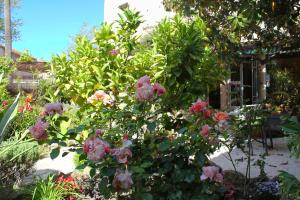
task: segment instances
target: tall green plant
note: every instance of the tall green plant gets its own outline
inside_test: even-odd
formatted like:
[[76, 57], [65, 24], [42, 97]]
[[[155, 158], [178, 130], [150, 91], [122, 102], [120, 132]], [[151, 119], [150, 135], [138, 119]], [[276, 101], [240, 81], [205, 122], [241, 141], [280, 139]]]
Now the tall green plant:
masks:
[[[281, 171], [279, 175], [280, 185], [280, 192], [282, 196], [283, 200], [285, 198], [291, 198], [296, 200], [300, 200], [300, 182], [295, 176], [284, 171]], [[287, 122], [282, 128], [285, 133], [289, 135], [288, 144], [289, 150], [290, 150], [293, 157], [299, 158], [300, 156], [300, 124], [297, 118], [298, 117], [291, 117]]]
[[8, 109], [2, 118], [0, 122], [0, 143], [2, 142], [5, 136], [5, 131], [9, 124], [15, 116], [17, 112], [17, 108], [18, 102], [20, 95], [21, 94], [18, 94], [15, 100], [11, 106]]
[[157, 52], [165, 57], [165, 65], [162, 78], [168, 91], [168, 98], [173, 101], [169, 102], [172, 106], [177, 107], [185, 102], [191, 101], [200, 96], [204, 97], [208, 97], [208, 92], [217, 88], [222, 82], [228, 74], [227, 71], [218, 64], [218, 59], [210, 46], [208, 42], [206, 25], [203, 20], [196, 16], [192, 19], [187, 19], [177, 14], [174, 18], [162, 20], [155, 29], [152, 36], [153, 47]]
[[139, 76], [146, 74], [163, 83], [167, 86], [168, 92], [166, 99], [172, 99], [172, 101], [165, 101], [167, 107], [178, 108], [186, 102], [189, 102], [201, 96], [207, 97], [209, 91], [215, 89], [226, 77], [227, 71], [218, 64], [218, 60], [213, 51], [208, 44], [206, 35], [207, 29], [205, 24], [200, 18], [196, 17], [191, 20], [187, 20], [180, 16], [170, 19], [163, 20], [154, 30], [150, 40], [150, 45], [144, 44], [140, 42], [137, 30], [142, 21], [138, 12], [126, 10], [120, 15], [120, 18], [113, 25], [107, 24], [103, 24], [100, 29], [95, 31], [91, 40], [84, 36], [79, 35], [76, 39], [74, 48], [65, 55], [57, 56], [53, 57], [51, 65], [57, 89], [55, 94], [61, 97], [61, 100], [70, 101], [81, 106], [86, 106], [88, 97], [97, 90], [111, 90], [115, 95], [124, 90], [130, 89]]
[[127, 71], [133, 71], [134, 66], [132, 66], [130, 61], [134, 58], [136, 49], [140, 48], [137, 40], [138, 38], [136, 32], [141, 22], [141, 18], [138, 12], [126, 10], [120, 15], [120, 20], [116, 21], [116, 29], [113, 29], [112, 25], [104, 23], [101, 28], [94, 31], [94, 35], [91, 40], [84, 36], [80, 35], [75, 39], [75, 48], [68, 52], [68, 55], [54, 56], [51, 63], [51, 68], [53, 72], [57, 88], [56, 93], [61, 96], [64, 100], [73, 102], [81, 106], [85, 105], [88, 97], [97, 90], [101, 89], [104, 90], [109, 89], [116, 93], [122, 89], [126, 88], [136, 80], [135, 73], [131, 74]]
[[59, 188], [57, 184], [55, 182], [54, 176], [48, 176], [47, 179], [38, 181], [32, 193], [32, 200], [63, 200], [64, 198], [64, 194], [63, 190]]

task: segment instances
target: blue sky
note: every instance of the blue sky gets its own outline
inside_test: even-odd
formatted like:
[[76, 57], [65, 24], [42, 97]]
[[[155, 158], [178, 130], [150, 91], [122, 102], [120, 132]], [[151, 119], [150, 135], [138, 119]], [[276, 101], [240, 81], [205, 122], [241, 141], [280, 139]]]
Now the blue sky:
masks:
[[104, 0], [20, 0], [20, 8], [13, 10], [13, 17], [21, 19], [23, 25], [19, 28], [21, 36], [19, 40], [13, 43], [13, 48], [21, 51], [28, 49], [34, 57], [40, 58], [46, 60], [50, 60], [53, 53], [54, 54], [59, 54], [66, 50], [72, 44], [72, 36], [74, 36], [81, 31], [82, 27], [86, 26], [90, 28], [94, 26], [100, 26], [103, 20], [103, 14]]

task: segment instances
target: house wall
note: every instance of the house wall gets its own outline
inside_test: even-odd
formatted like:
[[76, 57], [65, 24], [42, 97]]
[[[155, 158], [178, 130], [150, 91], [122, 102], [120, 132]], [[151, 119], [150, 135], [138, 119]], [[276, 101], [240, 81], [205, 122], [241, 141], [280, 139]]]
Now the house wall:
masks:
[[[13, 51], [12, 54], [12, 58], [15, 62], [20, 56], [20, 54]], [[5, 56], [5, 47], [4, 46], [0, 46], [0, 56]]]
[[152, 27], [158, 22], [165, 17], [169, 16], [173, 16], [174, 14], [165, 10], [163, 5], [162, 0], [104, 0], [104, 21], [110, 23], [111, 23], [118, 19], [118, 15], [121, 11], [120, 6], [128, 4], [129, 8], [134, 9], [140, 12], [144, 21], [144, 22], [141, 26], [138, 31], [140, 32], [144, 30]]

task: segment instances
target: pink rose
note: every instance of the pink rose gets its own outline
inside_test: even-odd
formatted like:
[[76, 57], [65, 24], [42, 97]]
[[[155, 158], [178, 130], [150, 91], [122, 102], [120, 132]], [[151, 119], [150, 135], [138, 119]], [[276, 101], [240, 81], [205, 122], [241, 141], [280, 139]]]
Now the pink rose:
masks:
[[42, 140], [47, 139], [48, 136], [47, 131], [46, 129], [50, 126], [49, 125], [48, 123], [43, 121], [42, 119], [38, 119], [35, 125], [30, 128], [29, 129], [30, 133], [31, 132], [33, 138], [37, 140]]
[[101, 160], [104, 156], [110, 152], [110, 148], [108, 143], [107, 142], [100, 139], [96, 137], [92, 137], [88, 139], [87, 139], [84, 144], [83, 150], [85, 154], [87, 154], [88, 159], [93, 161], [97, 161]]
[[201, 132], [200, 132], [203, 137], [206, 138], [209, 136], [209, 132], [211, 128], [209, 125], [205, 124], [206, 125], [202, 126]]
[[113, 99], [112, 97], [103, 91], [101, 90], [96, 91], [92, 96], [91, 96], [87, 99], [88, 103], [94, 104], [92, 103], [99, 101], [100, 101], [105, 105], [112, 105], [114, 100]]
[[214, 176], [219, 172], [219, 168], [215, 166], [208, 166], [206, 167], [202, 167], [203, 174], [201, 176], [201, 180], [206, 180], [208, 178], [211, 180], [213, 180]]
[[150, 77], [146, 75], [142, 77], [137, 81], [136, 87], [138, 88], [143, 86], [144, 85], [150, 85]]
[[224, 178], [223, 174], [221, 173], [217, 173], [216, 175], [215, 173], [214, 180], [215, 181], [221, 183], [223, 182]]
[[132, 153], [130, 149], [127, 147], [123, 147], [119, 148], [113, 149], [111, 151], [111, 155], [115, 156], [118, 162], [120, 163], [127, 164], [128, 162], [128, 157], [132, 157]]
[[96, 129], [95, 131], [95, 135], [98, 136], [102, 136], [104, 134], [104, 130], [100, 129]]
[[159, 83], [155, 83], [153, 86], [153, 89], [155, 93], [159, 96], [161, 96], [165, 94], [166, 93], [166, 89], [161, 85]]
[[202, 167], [202, 170], [203, 172], [200, 178], [201, 180], [205, 180], [209, 178], [211, 181], [222, 182], [223, 182], [223, 175], [220, 171], [222, 170], [219, 167], [215, 166], [205, 166], [207, 167]]
[[123, 171], [119, 169], [117, 169], [115, 175], [113, 182], [113, 185], [117, 191], [122, 190], [122, 189], [125, 190], [129, 189], [133, 183], [131, 175], [131, 173], [130, 173], [126, 170], [127, 171]]
[[198, 102], [193, 103], [191, 107], [190, 106], [189, 111], [193, 113], [197, 113], [205, 111], [208, 105], [208, 103], [200, 100], [196, 101]]
[[63, 112], [63, 104], [61, 103], [49, 103], [44, 106], [45, 111], [44, 114], [50, 116], [56, 114], [60, 114], [60, 116]]
[[143, 86], [137, 88], [136, 91], [136, 99], [139, 101], [147, 101], [153, 99], [154, 95], [153, 87], [149, 84], [146, 84], [142, 85]]

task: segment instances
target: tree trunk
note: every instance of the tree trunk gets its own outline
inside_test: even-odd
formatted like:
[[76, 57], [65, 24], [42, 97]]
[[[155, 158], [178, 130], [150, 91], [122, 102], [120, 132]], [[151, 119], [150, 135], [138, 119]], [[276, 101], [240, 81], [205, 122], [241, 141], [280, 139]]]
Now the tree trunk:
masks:
[[4, 11], [5, 29], [5, 56], [9, 57], [10, 59], [12, 56], [12, 40], [11, 23], [11, 4], [10, 0], [4, 0]]
[[263, 54], [259, 56], [259, 58], [260, 62], [258, 66], [258, 97], [260, 102], [264, 101], [266, 98], [266, 56], [267, 55]]

